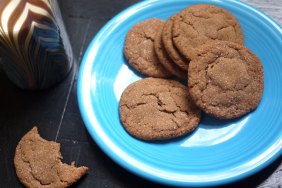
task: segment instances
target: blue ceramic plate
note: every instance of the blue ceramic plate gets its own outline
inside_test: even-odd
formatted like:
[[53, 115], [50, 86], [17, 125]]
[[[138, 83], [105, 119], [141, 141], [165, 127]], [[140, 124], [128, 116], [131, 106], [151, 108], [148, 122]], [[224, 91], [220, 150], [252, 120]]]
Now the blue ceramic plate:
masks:
[[[282, 151], [282, 59], [281, 51], [282, 47], [282, 31], [279, 25], [259, 11], [241, 2], [234, 0], [229, 1], [221, 0], [154, 0], [150, 1], [143, 1], [127, 9], [112, 19], [96, 36], [89, 46], [84, 56], [80, 69], [78, 83], [78, 97], [80, 110], [87, 129], [92, 137], [107, 155], [123, 167], [140, 176], [160, 183], [181, 186], [207, 186], [223, 184], [239, 180], [259, 171], [281, 155]], [[135, 24], [143, 20], [154, 17], [166, 19], [186, 7], [197, 3], [209, 3], [225, 8], [235, 15], [241, 24], [244, 33], [246, 46], [258, 55], [263, 64], [265, 86], [261, 103], [255, 111], [241, 118], [230, 121], [221, 121], [208, 116], [204, 116], [197, 130], [185, 137], [165, 142], [148, 143], [136, 139], [127, 134], [119, 120], [118, 106], [121, 93], [131, 83], [143, 77], [129, 68], [123, 54], [123, 46], [127, 31]]]

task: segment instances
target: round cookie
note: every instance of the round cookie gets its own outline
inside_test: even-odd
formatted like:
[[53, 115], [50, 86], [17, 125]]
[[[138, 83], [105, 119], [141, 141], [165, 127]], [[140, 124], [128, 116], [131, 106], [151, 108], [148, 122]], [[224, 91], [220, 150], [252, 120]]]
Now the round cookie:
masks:
[[225, 9], [213, 5], [205, 4], [196, 4], [198, 5], [193, 5], [183, 10], [179, 13], [176, 16], [173, 23], [172, 34], [173, 35], [172, 39], [176, 47], [185, 58], [189, 60], [195, 55], [198, 47], [208, 42], [216, 40], [220, 40], [234, 42], [239, 44], [244, 45], [244, 39], [242, 30], [239, 23], [235, 17]]
[[191, 60], [188, 71], [188, 80], [189, 92], [196, 105], [208, 114], [221, 119], [230, 119], [239, 117], [255, 109], [261, 100], [264, 84], [263, 68], [261, 63], [257, 56], [248, 49], [241, 45], [235, 43], [223, 41], [214, 41], [201, 46], [198, 52], [198, 56]]
[[171, 73], [175, 76], [182, 79], [187, 79], [187, 71], [185, 71], [179, 68], [171, 59], [167, 53], [165, 49], [162, 40], [162, 36], [163, 28], [164, 27], [160, 28], [156, 35], [156, 37], [154, 43], [154, 47], [155, 51], [160, 63]]
[[79, 180], [89, 169], [86, 167], [75, 167], [74, 162], [70, 165], [65, 164], [61, 162], [62, 157], [60, 151], [60, 144], [50, 141], [41, 138], [36, 127], [35, 127], [27, 133], [20, 141], [16, 148], [14, 160], [15, 167], [16, 173], [21, 183], [28, 187], [53, 187], [62, 188], [67, 187]]
[[128, 32], [126, 36], [124, 47], [124, 54], [127, 59], [129, 64], [135, 69], [141, 73], [147, 75], [147, 76], [165, 78], [172, 76], [162, 65], [158, 60], [155, 53], [153, 44], [155, 39], [155, 35], [160, 27], [163, 27], [164, 21], [156, 18], [152, 18], [141, 22], [133, 26]]
[[128, 133], [137, 138], [144, 140], [163, 140], [178, 137], [187, 134], [192, 131], [197, 127], [200, 120], [201, 112], [192, 101], [189, 96], [187, 87], [174, 80], [170, 80], [157, 78], [146, 78], [133, 83], [126, 88], [121, 97], [119, 110], [121, 122]]
[[173, 37], [172, 32], [173, 22], [176, 17], [177, 16], [171, 16], [164, 25], [162, 36], [162, 39], [164, 47], [167, 52], [167, 53], [174, 63], [180, 67], [183, 71], [187, 72], [188, 66], [188, 61], [178, 52], [177, 48], [175, 48], [172, 38]]

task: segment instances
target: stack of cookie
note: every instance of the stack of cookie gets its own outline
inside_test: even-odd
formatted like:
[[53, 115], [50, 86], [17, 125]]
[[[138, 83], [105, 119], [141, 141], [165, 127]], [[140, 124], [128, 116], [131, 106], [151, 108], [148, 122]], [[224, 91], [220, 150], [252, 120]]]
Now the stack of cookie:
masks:
[[[139, 72], [152, 78], [147, 78], [134, 83], [126, 89], [121, 98], [120, 107], [120, 118], [127, 131], [136, 137], [145, 140], [153, 140], [166, 139], [186, 134], [196, 128], [200, 120], [200, 109], [208, 114], [221, 119], [237, 118], [255, 109], [261, 100], [263, 88], [263, 69], [261, 63], [256, 55], [244, 46], [243, 32], [239, 23], [233, 15], [225, 9], [210, 4], [200, 4], [190, 6], [171, 17], [166, 21], [154, 18], [141, 22], [132, 27], [127, 34], [124, 49], [124, 53], [130, 65]], [[188, 87], [183, 88], [179, 82], [166, 79], [174, 77], [188, 81]]]

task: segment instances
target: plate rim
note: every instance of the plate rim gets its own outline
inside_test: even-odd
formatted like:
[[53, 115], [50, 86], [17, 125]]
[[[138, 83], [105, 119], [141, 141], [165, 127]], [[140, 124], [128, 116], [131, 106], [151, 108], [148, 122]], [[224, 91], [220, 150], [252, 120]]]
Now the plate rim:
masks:
[[[178, 182], [159, 178], [150, 174], [144, 174], [144, 172], [139, 170], [137, 166], [130, 166], [123, 160], [118, 155], [114, 154], [112, 149], [98, 136], [97, 130], [94, 129], [87, 115], [90, 112], [84, 109], [91, 109], [91, 105], [85, 102], [85, 93], [83, 81], [86, 76], [91, 80], [91, 74], [85, 75], [85, 67], [89, 60], [94, 58], [94, 54], [89, 53], [99, 49], [94, 45], [98, 42], [105, 32], [112, 28], [112, 26], [119, 24], [124, 18], [127, 18], [127, 13], [142, 7], [159, 1], [157, 0], [145, 0], [130, 6], [122, 11], [116, 15], [102, 27], [91, 41], [88, 46], [83, 56], [79, 70], [78, 74], [77, 85], [77, 97], [79, 109], [84, 123], [88, 132], [92, 138], [102, 150], [105, 153], [114, 161], [125, 169], [138, 176], [152, 181], [158, 183], [167, 185], [182, 186], [213, 186], [226, 184], [235, 182], [241, 180], [250, 176], [260, 171], [268, 166], [280, 157], [282, 153], [282, 146], [280, 141], [279, 143], [280, 148], [264, 162], [258, 166], [256, 166], [250, 170], [236, 176], [230, 177], [226, 179], [217, 180], [208, 182]], [[282, 27], [272, 18], [265, 14], [257, 8], [243, 2], [236, 0], [231, 0], [228, 2], [221, 0], [204, 0], [204, 1], [229, 3], [234, 3], [245, 7], [254, 11], [262, 16], [267, 19], [269, 23], [280, 31], [282, 37]], [[174, 0], [162, 0], [162, 2], [171, 2]], [[95, 64], [93, 60], [92, 65]], [[88, 87], [91, 88], [90, 84]]]

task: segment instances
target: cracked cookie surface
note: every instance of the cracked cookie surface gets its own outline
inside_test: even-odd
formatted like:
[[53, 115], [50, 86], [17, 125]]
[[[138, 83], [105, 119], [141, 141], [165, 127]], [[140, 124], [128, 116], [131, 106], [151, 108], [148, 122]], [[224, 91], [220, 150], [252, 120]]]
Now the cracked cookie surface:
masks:
[[159, 28], [162, 27], [165, 22], [162, 20], [155, 18], [149, 19], [136, 24], [129, 30], [126, 36], [124, 47], [124, 54], [130, 65], [135, 69], [141, 73], [153, 77], [166, 78], [172, 76], [162, 65], [159, 61], [155, 53], [154, 48], [154, 42], [156, 34]]
[[172, 39], [175, 45], [180, 52], [184, 55], [186, 59], [190, 61], [192, 57], [196, 54], [197, 48], [206, 43], [215, 40], [220, 40], [234, 42], [239, 44], [244, 45], [243, 33], [240, 25], [236, 18], [230, 13], [226, 10], [222, 8], [213, 5], [205, 4], [199, 4], [197, 5], [193, 5], [183, 10], [178, 14], [175, 17], [173, 24], [172, 32], [173, 36]]
[[19, 179], [26, 187], [35, 188], [63, 188], [69, 186], [78, 180], [88, 171], [88, 167], [75, 167], [73, 162], [70, 166], [61, 162], [62, 157], [60, 151], [60, 146], [58, 143], [41, 138], [36, 127], [35, 127], [25, 135], [20, 141], [16, 148], [14, 160], [15, 167], [17, 175]]
[[229, 119], [239, 117], [255, 109], [261, 100], [264, 85], [263, 76], [263, 68], [261, 63], [257, 56], [248, 49], [235, 43], [223, 41], [217, 41], [215, 42], [211, 42], [204, 45], [199, 49], [197, 56], [190, 62], [188, 72], [188, 80], [189, 92], [198, 107], [202, 109], [205, 112], [221, 119]]
[[190, 98], [188, 92], [187, 87], [176, 81], [156, 78], [146, 78], [133, 83], [126, 88], [121, 97], [119, 110], [120, 112], [120, 118], [123, 125], [127, 132], [137, 138], [144, 140], [163, 140], [178, 137], [187, 134], [192, 131], [197, 127], [200, 120], [201, 112], [196, 106]]

